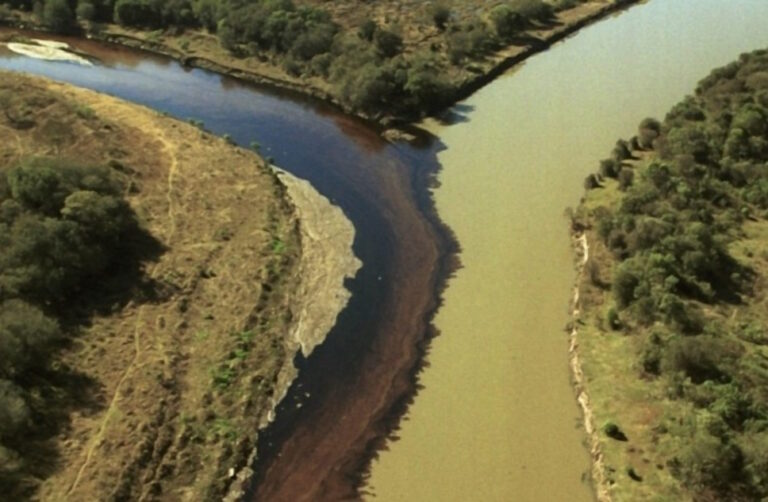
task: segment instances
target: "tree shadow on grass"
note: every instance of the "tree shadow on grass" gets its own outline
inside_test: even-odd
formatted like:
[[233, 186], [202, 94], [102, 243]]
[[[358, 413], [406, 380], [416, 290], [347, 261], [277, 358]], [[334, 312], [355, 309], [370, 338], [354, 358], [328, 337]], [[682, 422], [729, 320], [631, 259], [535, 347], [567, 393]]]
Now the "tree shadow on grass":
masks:
[[[31, 414], [28, 432], [10, 441], [4, 441], [3, 445], [17, 452], [22, 466], [18, 476], [3, 476], [0, 471], [0, 493], [12, 500], [34, 499], [41, 480], [46, 479], [62, 468], [63, 461], [57, 443], [71, 431], [73, 415], [92, 416], [102, 412], [107, 406], [107, 398], [102, 383], [77, 368], [60, 362], [54, 355], [51, 362], [42, 362], [37, 368], [29, 370], [18, 382], [26, 393]], [[147, 274], [147, 265], [156, 261], [165, 250], [162, 244], [134, 221], [125, 232], [116, 252], [116, 257], [104, 273], [83, 281], [82, 287], [50, 308], [62, 326], [64, 337], [56, 352], [73, 349], [84, 329], [92, 325], [93, 316], [106, 316], [119, 312], [130, 304], [156, 303], [165, 300], [173, 291], [161, 281], [156, 280]], [[91, 355], [92, 358], [109, 358], [109, 353]], [[79, 361], [78, 366], [85, 367], [90, 361]]]
[[66, 328], [75, 330], [90, 325], [90, 321], [94, 315], [109, 315], [120, 311], [130, 304], [157, 303], [165, 300], [174, 292], [168, 284], [147, 274], [148, 265], [155, 263], [166, 250], [163, 244], [138, 224], [134, 224], [125, 233], [118, 249], [115, 253], [116, 258], [104, 272], [97, 277], [83, 281], [83, 285], [71, 298], [65, 299], [55, 307], [57, 315]]
[[5, 442], [4, 445], [18, 452], [22, 465], [22, 475], [0, 480], [0, 491], [11, 500], [27, 500], [33, 498], [41, 480], [46, 479], [61, 467], [61, 455], [56, 445], [56, 438], [65, 433], [71, 427], [71, 417], [73, 413], [89, 416], [97, 413], [105, 408], [103, 387], [99, 382], [73, 368], [62, 366], [37, 372], [28, 377], [27, 391], [34, 397], [30, 400], [31, 416], [30, 433]]

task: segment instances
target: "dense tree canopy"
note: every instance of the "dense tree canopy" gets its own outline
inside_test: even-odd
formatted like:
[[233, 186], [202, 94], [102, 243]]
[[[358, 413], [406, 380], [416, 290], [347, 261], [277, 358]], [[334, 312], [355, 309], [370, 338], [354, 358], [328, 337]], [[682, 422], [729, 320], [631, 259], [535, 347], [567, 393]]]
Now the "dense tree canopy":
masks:
[[695, 417], [669, 432], [677, 436], [681, 446], [668, 466], [681, 483], [703, 500], [761, 500], [768, 496], [768, 480], [765, 460], [768, 456], [768, 370], [754, 358], [768, 342], [765, 325], [758, 321], [738, 323], [713, 315], [718, 306], [744, 304], [757, 290], [751, 266], [733, 257], [730, 245], [742, 237], [744, 223], [762, 221], [768, 216], [768, 101], [763, 76], [768, 68], [768, 50], [742, 56], [738, 62], [714, 71], [698, 85], [695, 96], [688, 97], [672, 109], [663, 122], [645, 118], [631, 144], [640, 149], [655, 150], [652, 161], [637, 172], [625, 164], [629, 151], [622, 142], [601, 165], [599, 173], [585, 183], [592, 189], [599, 190], [601, 179], [620, 176], [625, 192], [616, 206], [595, 212], [598, 233], [617, 261], [611, 289], [615, 304], [609, 315], [611, 328], [646, 333], [640, 364], [646, 377], [666, 379], [672, 399], [690, 401], [696, 410]]

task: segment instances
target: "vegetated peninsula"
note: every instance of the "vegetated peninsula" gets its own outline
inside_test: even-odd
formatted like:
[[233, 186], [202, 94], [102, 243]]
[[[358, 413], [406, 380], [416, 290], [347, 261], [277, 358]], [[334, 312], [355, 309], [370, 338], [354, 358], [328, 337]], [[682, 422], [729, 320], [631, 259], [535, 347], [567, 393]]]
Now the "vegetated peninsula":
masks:
[[587, 177], [587, 193], [572, 222], [586, 259], [579, 285], [580, 296], [575, 326], [577, 349], [583, 375], [577, 374], [578, 383], [588, 394], [598, 492], [604, 500], [762, 500], [768, 497], [768, 50], [742, 55], [739, 60], [714, 71], [698, 84], [696, 92], [671, 109], [663, 122], [647, 119], [640, 124], [638, 135], [629, 142], [619, 141], [611, 156], [600, 164], [600, 173]]
[[346, 110], [383, 123], [410, 121], [441, 109], [468, 94], [510, 66], [587, 23], [637, 0], [509, 0], [491, 3], [479, 0], [405, 0], [378, 2], [355, 0], [326, 1], [314, 0], [261, 0], [248, 2], [235, 0], [40, 0], [10, 0], [11, 9], [0, 9], [0, 20], [18, 26], [43, 26], [60, 33], [86, 32], [89, 36], [166, 53], [194, 66], [200, 66], [252, 80], [265, 81], [312, 94], [342, 105]]
[[349, 296], [342, 282], [361, 266], [350, 250], [355, 231], [340, 211], [306, 183], [272, 169], [259, 157], [195, 127], [110, 97], [37, 78], [4, 73], [0, 75], [0, 307], [0, 491], [4, 500], [219, 500], [239, 493], [256, 447], [258, 429], [265, 426], [296, 373], [292, 360], [299, 349], [308, 354], [326, 335]]

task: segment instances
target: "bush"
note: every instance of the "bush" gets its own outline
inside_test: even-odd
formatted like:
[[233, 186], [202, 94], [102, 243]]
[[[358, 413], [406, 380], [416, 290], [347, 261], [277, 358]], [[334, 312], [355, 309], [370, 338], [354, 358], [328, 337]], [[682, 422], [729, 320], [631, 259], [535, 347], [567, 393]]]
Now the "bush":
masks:
[[469, 58], [478, 58], [483, 56], [494, 49], [496, 42], [493, 35], [485, 22], [481, 21], [478, 21], [455, 28], [457, 29], [450, 31], [447, 37], [448, 53], [449, 60], [454, 64], [458, 64]]
[[413, 105], [418, 109], [429, 111], [438, 109], [449, 101], [451, 96], [451, 89], [447, 82], [441, 77], [442, 71], [435, 57], [429, 54], [420, 54], [410, 62], [410, 67], [407, 71], [407, 78], [403, 89], [413, 98]]
[[701, 383], [708, 380], [717, 381], [723, 381], [728, 378], [730, 365], [740, 354], [739, 346], [709, 335], [701, 335], [693, 337], [677, 337], [671, 341], [662, 361], [662, 370], [666, 373], [682, 373], [694, 383]]
[[591, 190], [600, 187], [600, 182], [598, 176], [594, 174], [589, 174], [584, 181], [584, 188], [587, 190]]
[[631, 158], [631, 151], [628, 142], [622, 140], [618, 140], [612, 152], [611, 158], [615, 161], [619, 163], [623, 161]]
[[603, 425], [602, 430], [606, 436], [616, 440], [623, 441], [627, 441], [627, 438], [625, 434], [618, 425], [613, 422], [609, 421]]
[[0, 240], [0, 295], [15, 295], [36, 301], [58, 303], [77, 290], [82, 279], [101, 273], [116, 260], [123, 258], [117, 250], [125, 249], [127, 234], [135, 229], [135, 220], [128, 206], [119, 196], [119, 189], [106, 169], [63, 165], [47, 160], [33, 160], [5, 172], [8, 188], [6, 195], [0, 194], [0, 202], [6, 209], [15, 205], [16, 209], [5, 215], [5, 231]]
[[607, 320], [609, 325], [612, 330], [616, 331], [621, 329], [623, 325], [620, 318], [619, 314], [615, 308], [611, 306], [607, 313]]

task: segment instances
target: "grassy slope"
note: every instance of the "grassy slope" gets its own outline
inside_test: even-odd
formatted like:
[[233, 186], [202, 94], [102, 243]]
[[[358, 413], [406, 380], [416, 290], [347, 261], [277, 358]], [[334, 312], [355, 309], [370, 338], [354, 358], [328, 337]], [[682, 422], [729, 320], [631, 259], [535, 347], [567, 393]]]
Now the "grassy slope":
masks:
[[[20, 489], [36, 490], [41, 500], [100, 500], [114, 498], [180, 500], [218, 500], [229, 482], [229, 469], [242, 467], [252, 449], [258, 425], [269, 409], [281, 366], [291, 362], [283, 340], [290, 324], [290, 304], [300, 246], [293, 209], [271, 171], [257, 157], [193, 127], [168, 119], [148, 110], [87, 91], [17, 75], [3, 74], [0, 83], [5, 113], [0, 114], [0, 170], [27, 156], [55, 156], [85, 163], [110, 164], [129, 190], [127, 197], [149, 231], [166, 247], [164, 254], [144, 268], [150, 285], [133, 289], [130, 298], [102, 298], [101, 312], [72, 336], [72, 343], [61, 352], [56, 365], [68, 368], [71, 379], [55, 382], [45, 391], [56, 397], [48, 425], [26, 447], [27, 483]], [[26, 118], [24, 128], [8, 116]]]

